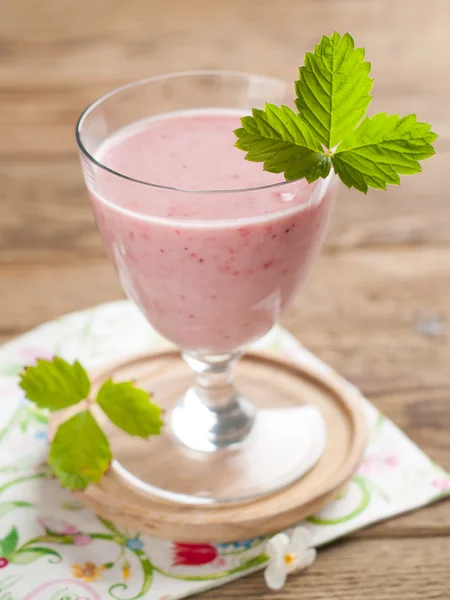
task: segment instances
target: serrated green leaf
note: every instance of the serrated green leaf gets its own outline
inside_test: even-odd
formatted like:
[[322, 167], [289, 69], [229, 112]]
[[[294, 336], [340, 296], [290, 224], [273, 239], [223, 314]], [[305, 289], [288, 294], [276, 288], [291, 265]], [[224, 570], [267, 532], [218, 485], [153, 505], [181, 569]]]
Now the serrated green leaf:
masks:
[[400, 174], [413, 174], [421, 171], [421, 167], [418, 161], [432, 156], [435, 152], [431, 144], [437, 137], [430, 129], [429, 124], [417, 122], [415, 115], [411, 115], [401, 118], [397, 115], [388, 115], [382, 112], [371, 118], [367, 118], [359, 125], [357, 129], [349, 133], [340, 145], [332, 158], [334, 169], [347, 187], [353, 187], [367, 194], [368, 187], [385, 190], [387, 184], [396, 185], [400, 183]]
[[74, 364], [70, 364], [61, 358], [57, 357], [51, 360], [38, 359], [36, 366], [27, 367], [21, 375], [19, 386], [23, 389], [28, 400], [33, 401], [40, 409], [59, 410], [71, 406], [85, 399], [89, 395], [90, 387], [89, 379], [85, 370], [77, 360]]
[[14, 525], [9, 532], [0, 542], [0, 556], [9, 559], [10, 555], [13, 553], [17, 546], [19, 539], [18, 530]]
[[370, 64], [365, 59], [365, 49], [355, 48], [353, 37], [348, 33], [342, 36], [335, 32], [331, 37], [324, 36], [313, 53], [306, 53], [304, 66], [299, 69], [299, 79], [296, 83], [298, 116], [287, 107], [277, 107], [268, 103], [265, 110], [253, 109], [253, 116], [241, 118], [242, 127], [234, 132], [238, 138], [235, 146], [247, 152], [247, 160], [264, 162], [264, 169], [277, 173], [284, 173], [286, 180], [305, 178], [310, 182], [329, 174], [331, 163], [344, 184], [366, 193], [369, 187], [385, 190], [387, 184], [399, 184], [401, 174], [412, 174], [421, 171], [420, 161], [434, 154], [432, 143], [437, 137], [426, 123], [418, 123], [414, 114], [401, 119], [396, 115], [388, 117], [385, 112], [363, 121], [371, 98]]
[[50, 562], [60, 562], [62, 559], [61, 555], [57, 552], [53, 550], [47, 548], [39, 547], [32, 547], [34, 548], [29, 548], [13, 553], [9, 560], [13, 564], [20, 565], [24, 565], [29, 564], [45, 556], [56, 558], [58, 560]]
[[49, 463], [54, 473], [59, 479], [62, 486], [73, 490], [85, 488], [90, 483], [99, 481], [109, 466], [112, 456], [108, 440], [92, 415], [89, 411], [82, 411], [60, 425], [51, 444], [49, 458]]
[[370, 93], [373, 81], [370, 77], [370, 63], [365, 61], [365, 50], [360, 48], [356, 49], [352, 37], [348, 32], [342, 37], [336, 32], [330, 37], [324, 36], [315, 49], [314, 53], [308, 52], [305, 57], [305, 65], [299, 69], [299, 79], [296, 83], [296, 104], [302, 120], [306, 123], [317, 140], [330, 150], [340, 143], [347, 133], [353, 129], [364, 117], [371, 100]]
[[137, 388], [130, 382], [125, 382], [115, 383], [111, 380], [107, 380], [101, 387], [97, 395], [96, 401], [111, 421], [117, 426], [131, 435], [146, 438], [160, 433], [163, 422], [161, 416], [161, 409], [155, 404], [151, 402], [149, 393], [141, 389]]
[[264, 170], [275, 173], [284, 173], [286, 180], [305, 178], [311, 183], [321, 177], [326, 177], [330, 171], [331, 163], [329, 157], [324, 154], [321, 146], [295, 112], [287, 106], [278, 107], [272, 104], [266, 104], [265, 109], [253, 109], [252, 115], [241, 118], [242, 127], [234, 131], [238, 139], [235, 146], [243, 151], [247, 152], [246, 159], [255, 162], [264, 162]]

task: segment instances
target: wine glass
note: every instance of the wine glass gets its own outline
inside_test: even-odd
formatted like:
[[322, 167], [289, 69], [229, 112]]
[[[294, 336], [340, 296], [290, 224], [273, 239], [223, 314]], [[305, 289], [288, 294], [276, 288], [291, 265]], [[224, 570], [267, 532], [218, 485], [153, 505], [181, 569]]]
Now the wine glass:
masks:
[[245, 348], [269, 332], [303, 281], [321, 247], [336, 191], [335, 174], [309, 185], [305, 180], [286, 182], [282, 176], [263, 172], [263, 165], [244, 161], [244, 153], [234, 147], [233, 129], [239, 126], [239, 117], [268, 102], [292, 105], [293, 86], [272, 78], [229, 72], [188, 72], [140, 80], [110, 92], [89, 106], [81, 115], [76, 130], [84, 176], [104, 245], [128, 297], [136, 304], [154, 328], [177, 347], [191, 371], [191, 385], [178, 394], [168, 372], [154, 399], [165, 407], [165, 432], [144, 442], [138, 439], [122, 457], [119, 447], [112, 465], [118, 475], [140, 494], [151, 494], [182, 503], [215, 505], [248, 501], [282, 489], [301, 477], [320, 459], [327, 441], [323, 418], [315, 407], [301, 405], [306, 399], [287, 400], [263, 365], [245, 395], [234, 386], [234, 369]]

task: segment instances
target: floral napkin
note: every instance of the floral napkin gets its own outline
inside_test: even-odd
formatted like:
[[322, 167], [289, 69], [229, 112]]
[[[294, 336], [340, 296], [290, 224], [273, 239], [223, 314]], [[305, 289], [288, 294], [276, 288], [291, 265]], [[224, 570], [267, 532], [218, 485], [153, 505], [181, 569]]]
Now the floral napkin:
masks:
[[[0, 596], [12, 600], [97, 600], [109, 598], [120, 600], [174, 600], [220, 585], [264, 566], [267, 539], [261, 538], [236, 543], [194, 544], [160, 540], [126, 530], [97, 517], [49, 477], [45, 463], [47, 448], [47, 416], [25, 401], [16, 377], [24, 365], [32, 363], [37, 357], [50, 357], [56, 353], [70, 360], [77, 358], [88, 368], [97, 368], [115, 359], [161, 346], [164, 342], [147, 324], [134, 307], [124, 300], [66, 316], [41, 326], [4, 346], [0, 351]], [[371, 436], [364, 461], [346, 493], [304, 523], [316, 547], [367, 525], [422, 506], [450, 493], [450, 478], [354, 388], [347, 382], [352, 394], [357, 395], [366, 414]], [[305, 349], [289, 334], [281, 328], [276, 328], [257, 344], [258, 349], [270, 349], [328, 375], [340, 379], [336, 373]]]

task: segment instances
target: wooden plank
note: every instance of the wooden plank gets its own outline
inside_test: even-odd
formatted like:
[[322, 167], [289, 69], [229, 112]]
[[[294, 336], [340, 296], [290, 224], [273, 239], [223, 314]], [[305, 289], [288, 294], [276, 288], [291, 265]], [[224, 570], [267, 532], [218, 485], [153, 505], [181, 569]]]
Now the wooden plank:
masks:
[[0, 317], [0, 332], [3, 327], [20, 332], [28, 329], [42, 322], [52, 319], [61, 314], [87, 308], [91, 305], [123, 297], [122, 292], [112, 267], [106, 260], [86, 259], [74, 264], [57, 261], [53, 264], [30, 266], [22, 265], [18, 267], [7, 265], [1, 266], [0, 287], [2, 291], [2, 309]]
[[318, 559], [308, 571], [289, 577], [286, 585], [281, 592], [275, 594], [266, 588], [262, 574], [258, 573], [217, 590], [213, 590], [193, 598], [200, 600], [226, 600], [238, 597], [247, 600], [277, 598], [285, 600], [359, 600], [366, 598], [373, 600], [391, 600], [395, 597], [407, 600], [445, 600], [448, 596], [448, 590], [450, 567], [450, 538], [413, 539], [415, 538], [393, 540], [348, 540], [336, 543], [319, 551]]
[[[445, 265], [448, 250], [444, 248], [405, 248], [394, 250], [363, 250], [322, 256], [313, 270], [304, 288], [288, 311], [283, 321], [306, 345], [341, 372], [364, 388], [370, 388], [374, 382], [409, 381], [417, 385], [420, 381], [435, 385], [448, 380], [446, 375], [449, 353], [445, 323], [450, 317], [446, 294], [449, 267]], [[433, 337], [422, 336], [417, 329], [423, 317], [436, 317], [442, 320], [443, 331]]]
[[[279, 73], [288, 62], [286, 56], [299, 56], [326, 31], [351, 29], [371, 50], [371, 59], [375, 62], [384, 57], [387, 71], [391, 79], [398, 79], [400, 72], [403, 82], [418, 82], [417, 72], [436, 85], [449, 85], [445, 78], [438, 78], [446, 64], [446, 19], [450, 18], [447, 0], [415, 0], [415, 10], [410, 10], [409, 0], [398, 0], [394, 3], [383, 0], [293, 3], [287, 11], [277, 10], [275, 20], [271, 16], [276, 5], [273, 1], [248, 1], [244, 6], [237, 0], [211, 3], [204, 0], [194, 0], [187, 5], [183, 0], [172, 0], [170, 10], [164, 5], [135, 0], [124, 5], [103, 0], [90, 4], [88, 9], [83, 4], [63, 5], [47, 0], [28, 7], [26, 20], [17, 9], [14, 0], [4, 0], [0, 13], [3, 54], [10, 58], [1, 67], [2, 80], [10, 85], [26, 81], [37, 85], [60, 83], [105, 82], [109, 85], [125, 76], [129, 78], [141, 77], [142, 73], [186, 68], [186, 52], [189, 52], [189, 66], [217, 67], [225, 62], [229, 68], [262, 68], [267, 72]], [[395, 60], [388, 62], [385, 57], [395, 55]], [[183, 45], [185, 52], [178, 52], [178, 45]], [[414, 44], [411, 41], [411, 31], [415, 32]], [[51, 61], [52, 71], [46, 68]]]
[[[78, 159], [76, 153], [69, 163], [55, 164], [14, 164], [0, 167], [4, 182], [3, 191], [6, 202], [0, 227], [0, 260], [7, 261], [22, 259], [26, 261], [41, 262], [45, 260], [52, 262], [56, 256], [70, 255], [76, 257], [91, 255], [103, 256], [100, 238], [96, 230], [87, 192], [85, 188]], [[35, 223], [36, 227], [31, 227], [30, 223]]]

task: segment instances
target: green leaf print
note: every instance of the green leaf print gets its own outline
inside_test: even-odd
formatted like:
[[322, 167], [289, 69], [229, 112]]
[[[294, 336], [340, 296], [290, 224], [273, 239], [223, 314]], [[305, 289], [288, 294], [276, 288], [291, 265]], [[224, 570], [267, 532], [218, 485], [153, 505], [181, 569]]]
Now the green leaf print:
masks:
[[57, 560], [49, 560], [49, 562], [54, 563], [61, 562], [62, 558], [60, 554], [53, 550], [47, 548], [39, 547], [34, 547], [16, 551], [10, 556], [9, 561], [13, 564], [20, 565], [24, 565], [29, 564], [45, 556], [49, 556]]
[[124, 538], [124, 540], [126, 539], [123, 533], [110, 521], [104, 518], [99, 515], [97, 515], [97, 519], [111, 532], [115, 535]]
[[0, 429], [0, 443], [2, 442], [15, 426], [19, 418], [21, 411], [21, 407], [19, 407], [12, 416], [6, 424], [5, 426]]
[[48, 423], [48, 417], [44, 412], [27, 402], [28, 403], [21, 404], [14, 413], [6, 425], [0, 429], [0, 443], [14, 428], [18, 424], [23, 434], [26, 433], [30, 424], [37, 424], [44, 425]]
[[19, 539], [17, 528], [13, 526], [9, 533], [0, 541], [0, 555], [5, 558], [9, 559], [12, 554], [15, 550], [17, 546]]
[[48, 475], [44, 472], [39, 472], [31, 475], [16, 478], [8, 481], [1, 486], [0, 487], [0, 493], [4, 492], [7, 489], [14, 486], [24, 482], [33, 480], [35, 479], [44, 478]]
[[22, 406], [19, 422], [20, 427], [22, 432], [26, 433], [30, 425], [34, 424], [41, 425], [47, 425], [49, 420], [47, 414], [43, 411], [28, 402]]
[[338, 518], [330, 519], [323, 519], [314, 515], [308, 517], [307, 521], [316, 525], [337, 525], [351, 520], [355, 518], [363, 512], [369, 504], [371, 496], [371, 492], [367, 483], [364, 478], [357, 476], [353, 479], [353, 483], [359, 486], [361, 493], [361, 499], [357, 507], [348, 514]]
[[16, 501], [9, 501], [1, 503], [0, 504], [0, 519], [10, 512], [16, 509], [17, 508], [28, 508], [33, 507], [33, 504], [29, 503], [30, 502]]

